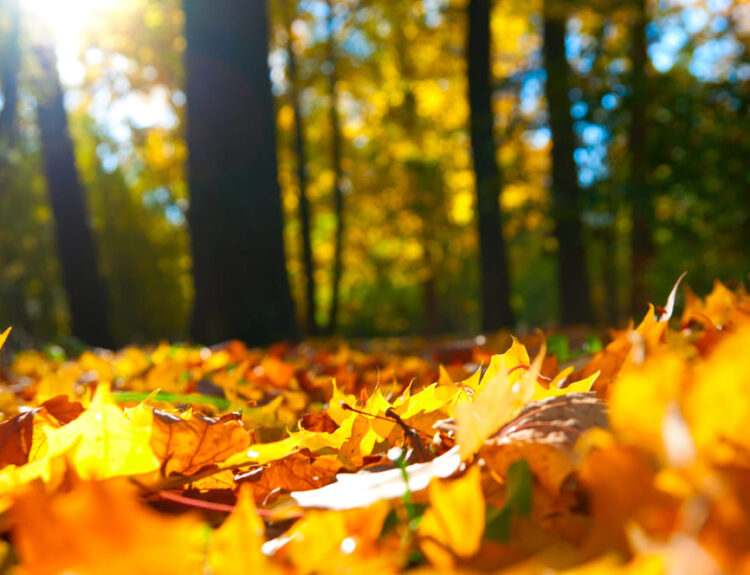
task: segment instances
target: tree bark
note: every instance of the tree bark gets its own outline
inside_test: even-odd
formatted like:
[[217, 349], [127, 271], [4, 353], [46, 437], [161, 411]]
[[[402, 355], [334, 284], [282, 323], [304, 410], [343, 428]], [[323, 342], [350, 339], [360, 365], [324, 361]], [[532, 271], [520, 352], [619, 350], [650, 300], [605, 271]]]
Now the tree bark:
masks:
[[570, 110], [569, 91], [570, 68], [566, 55], [566, 20], [560, 3], [553, 0], [544, 0], [544, 33], [543, 56], [547, 79], [545, 87], [549, 113], [549, 121], [552, 138], [552, 187], [553, 215], [555, 223], [555, 235], [558, 242], [560, 313], [562, 324], [589, 323], [593, 320], [584, 248], [582, 224], [580, 217], [581, 196], [574, 159], [576, 142]]
[[84, 195], [75, 164], [74, 154], [63, 103], [63, 93], [56, 67], [56, 61], [52, 49], [39, 49], [38, 56], [44, 76], [41, 82], [37, 108], [43, 158], [49, 198], [55, 222], [57, 244], [64, 285], [67, 295], [73, 335], [90, 345], [111, 346], [111, 336], [107, 320], [107, 299], [104, 286], [99, 276], [94, 240], [87, 215]]
[[301, 111], [298, 83], [296, 56], [293, 48], [292, 25], [293, 20], [290, 13], [289, 1], [285, 0], [283, 8], [286, 21], [287, 35], [287, 50], [290, 96], [295, 122], [295, 150], [297, 158], [297, 171], [299, 190], [299, 214], [301, 229], [300, 239], [305, 279], [305, 292], [306, 310], [305, 323], [307, 333], [314, 335], [319, 332], [316, 320], [316, 288], [311, 233], [311, 208], [307, 193], [307, 180], [304, 124]]
[[275, 124], [268, 65], [268, 24], [265, 0], [185, 0], [186, 37], [188, 174], [191, 203], [188, 220], [191, 230], [195, 300], [191, 331], [195, 340], [210, 344], [236, 337], [254, 346], [294, 338], [296, 330], [283, 246], [281, 201], [277, 173]]
[[483, 331], [493, 331], [513, 325], [514, 319], [510, 304], [510, 287], [506, 249], [503, 234], [499, 200], [502, 184], [501, 172], [496, 159], [496, 145], [494, 133], [494, 117], [492, 109], [492, 88], [490, 63], [491, 47], [490, 17], [491, 9], [491, 0], [471, 0], [468, 7], [468, 44], [466, 54], [467, 60], [471, 143], [476, 181], [482, 307], [481, 324]]
[[342, 167], [340, 125], [338, 110], [337, 73], [337, 63], [333, 5], [332, 0], [327, 0], [328, 13], [327, 28], [328, 36], [327, 40], [328, 60], [331, 64], [331, 71], [329, 75], [330, 113], [332, 167], [334, 174], [334, 211], [336, 218], [336, 224], [334, 240], [334, 258], [332, 282], [332, 294], [327, 331], [330, 335], [337, 331], [340, 300], [340, 287], [343, 270], [343, 239], [345, 222], [343, 189], [342, 191], [341, 184]]
[[646, 0], [634, 0], [635, 10], [631, 35], [631, 84], [632, 88], [631, 105], [631, 121], [629, 135], [630, 168], [629, 189], [631, 197], [632, 215], [631, 250], [631, 275], [632, 279], [631, 304], [631, 312], [636, 318], [643, 314], [649, 302], [649, 295], [646, 280], [646, 274], [653, 256], [653, 246], [651, 233], [652, 213], [653, 208], [646, 179], [647, 163], [647, 128], [646, 105], [647, 92], [646, 79], [647, 51], [646, 37], [647, 13]]

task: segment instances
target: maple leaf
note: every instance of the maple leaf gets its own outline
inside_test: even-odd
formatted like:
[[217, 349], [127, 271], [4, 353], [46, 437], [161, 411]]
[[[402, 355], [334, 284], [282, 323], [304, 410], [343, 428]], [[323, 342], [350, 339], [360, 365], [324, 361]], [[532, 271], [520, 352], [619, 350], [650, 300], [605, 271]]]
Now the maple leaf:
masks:
[[[518, 369], [524, 359], [528, 362], [528, 355], [524, 356], [516, 348], [516, 340], [507, 354], [493, 356], [491, 363], [481, 382], [477, 396], [472, 401], [459, 403], [455, 408], [457, 442], [459, 446], [462, 459], [467, 459], [477, 452], [483, 443], [487, 439], [504, 424], [518, 414], [524, 405], [533, 397], [536, 379], [544, 357], [544, 347], [531, 367], [525, 370]], [[511, 361], [518, 362], [509, 368], [505, 358], [509, 353]], [[512, 375], [507, 373], [513, 369]]]
[[[154, 453], [164, 464], [163, 469], [164, 475], [168, 477], [172, 474], [191, 475], [196, 474], [207, 466], [225, 461], [231, 456], [246, 451], [251, 441], [251, 436], [244, 428], [239, 415], [231, 413], [218, 418], [210, 418], [191, 410], [180, 415], [175, 415], [155, 409], [150, 439], [150, 446]], [[216, 475], [200, 480], [193, 485], [197, 488], [204, 489], [219, 487], [233, 487], [232, 473], [228, 471], [222, 476]]]
[[25, 412], [4, 422], [0, 423], [0, 468], [10, 465], [22, 465], [28, 462], [33, 449], [32, 459], [37, 459], [42, 448], [41, 443], [46, 441], [46, 436], [42, 430], [44, 426], [53, 428], [68, 423], [78, 417], [84, 410], [80, 403], [69, 401], [67, 397], [63, 395], [45, 401], [38, 407]]
[[485, 504], [481, 484], [481, 474], [478, 466], [472, 466], [461, 478], [453, 480], [433, 480], [428, 487], [430, 506], [421, 519], [418, 531], [421, 549], [434, 565], [443, 568], [451, 568], [454, 563], [453, 555], [464, 558], [474, 555], [479, 549], [485, 526]]
[[126, 418], [111, 396], [108, 385], [100, 384], [88, 408], [76, 419], [67, 425], [59, 428], [46, 430], [48, 448], [43, 457], [49, 458], [65, 453], [72, 466], [80, 477], [86, 479], [101, 479], [121, 475], [135, 475], [149, 472], [158, 469], [159, 461], [150, 447], [151, 419], [145, 411], [141, 417]]
[[325, 457], [310, 457], [297, 452], [280, 459], [271, 462], [266, 466], [255, 468], [236, 476], [235, 481], [244, 487], [254, 495], [256, 503], [265, 504], [280, 493], [316, 489], [333, 481], [337, 472], [342, 468], [342, 463], [335, 458]]
[[71, 491], [61, 494], [48, 494], [39, 489], [28, 490], [17, 497], [11, 510], [12, 539], [20, 557], [23, 572], [36, 575], [57, 575], [61, 573], [76, 573], [82, 575], [98, 575], [105, 573], [116, 575], [180, 573], [201, 574], [204, 528], [200, 521], [191, 515], [176, 517], [165, 516], [143, 506], [137, 501], [132, 487], [120, 481], [76, 483]]
[[535, 388], [533, 399], [537, 401], [552, 397], [557, 397], [573, 393], [589, 392], [599, 376], [599, 372], [594, 373], [588, 377], [561, 387], [565, 382], [568, 376], [573, 370], [572, 366], [563, 371], [550, 383], [548, 388], [545, 388], [537, 381]]

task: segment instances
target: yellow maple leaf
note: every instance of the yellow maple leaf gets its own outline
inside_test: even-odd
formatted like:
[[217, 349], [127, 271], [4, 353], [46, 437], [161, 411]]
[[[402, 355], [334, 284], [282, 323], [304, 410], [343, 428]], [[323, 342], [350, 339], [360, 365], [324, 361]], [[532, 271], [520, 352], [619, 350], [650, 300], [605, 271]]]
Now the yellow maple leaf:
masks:
[[593, 385], [598, 377], [600, 372], [596, 372], [590, 376], [578, 381], [574, 382], [567, 386], [560, 388], [559, 383], [564, 381], [567, 375], [571, 373], [574, 368], [569, 368], [560, 373], [550, 385], [548, 389], [543, 387], [537, 382], [536, 382], [533, 400], [542, 400], [551, 397], [556, 397], [576, 392], [586, 392], [591, 391]]
[[[496, 432], [500, 427], [519, 413], [524, 404], [533, 398], [537, 378], [545, 353], [545, 348], [542, 349], [529, 369], [518, 369], [517, 366], [522, 366], [523, 356], [516, 347], [516, 340], [507, 354], [493, 356], [490, 365], [481, 382], [478, 393], [472, 402], [461, 402], [454, 408], [457, 427], [457, 439], [462, 459], [466, 459], [476, 453], [486, 439]], [[509, 367], [505, 359], [507, 355], [514, 364]]]
[[466, 558], [475, 554], [479, 549], [485, 526], [485, 503], [481, 485], [481, 472], [477, 466], [472, 466], [464, 476], [455, 480], [444, 480], [434, 479], [428, 487], [430, 507], [425, 513], [419, 527], [420, 547], [433, 564], [442, 568], [450, 568], [453, 563], [451, 553], [456, 556]]
[[81, 478], [88, 479], [100, 479], [123, 475], [134, 475], [151, 472], [159, 468], [160, 463], [150, 446], [151, 418], [141, 415], [130, 420], [125, 416], [113, 399], [107, 384], [100, 384], [88, 408], [76, 419], [67, 425], [59, 428], [46, 430], [48, 450], [38, 456], [51, 457], [66, 453], [71, 464]]

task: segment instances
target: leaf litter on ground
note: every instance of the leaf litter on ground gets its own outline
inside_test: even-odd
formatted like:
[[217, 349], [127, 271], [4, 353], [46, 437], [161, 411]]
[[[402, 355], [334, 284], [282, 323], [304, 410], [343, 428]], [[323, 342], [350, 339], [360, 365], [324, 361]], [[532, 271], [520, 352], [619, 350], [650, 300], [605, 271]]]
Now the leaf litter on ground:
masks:
[[[0, 373], [0, 463], [1, 565], [16, 574], [75, 573], [281, 573], [374, 572], [621, 573], [750, 573], [750, 434], [750, 298], [743, 288], [732, 290], [718, 282], [703, 300], [688, 290], [682, 316], [673, 319], [678, 284], [662, 309], [651, 307], [640, 323], [612, 333], [607, 343], [578, 333], [572, 346], [563, 332], [549, 337], [539, 332], [517, 339], [504, 332], [478, 342], [433, 345], [414, 338], [397, 347], [318, 342], [256, 350], [235, 341], [212, 348], [168, 344], [115, 351], [89, 350], [77, 357], [21, 350]], [[12, 335], [9, 329], [0, 334], [0, 345]]]

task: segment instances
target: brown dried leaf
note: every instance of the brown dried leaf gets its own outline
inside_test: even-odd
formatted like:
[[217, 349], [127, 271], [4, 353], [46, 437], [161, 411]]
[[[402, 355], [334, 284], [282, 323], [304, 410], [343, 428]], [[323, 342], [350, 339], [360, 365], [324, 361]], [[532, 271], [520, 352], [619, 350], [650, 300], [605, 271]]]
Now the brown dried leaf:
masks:
[[542, 485], [553, 494], [557, 494], [560, 486], [568, 475], [576, 469], [572, 449], [580, 434], [593, 427], [607, 427], [606, 405], [593, 393], [572, 393], [565, 395], [528, 403], [517, 417], [486, 442], [480, 452], [489, 469], [501, 477], [505, 477], [510, 464], [524, 457]]
[[33, 443], [35, 420], [38, 424], [42, 418], [48, 424], [57, 427], [69, 423], [78, 417], [85, 410], [79, 402], [71, 402], [66, 395], [59, 395], [44, 402], [38, 407], [18, 415], [0, 424], [0, 468], [10, 465], [22, 465], [28, 462]]
[[268, 466], [256, 468], [235, 477], [235, 481], [246, 485], [250, 487], [257, 504], [262, 505], [267, 504], [280, 493], [295, 491], [305, 491], [319, 488], [334, 481], [336, 473], [340, 471], [343, 465], [338, 460], [322, 456], [314, 458], [298, 452], [272, 462]]
[[243, 428], [240, 415], [232, 413], [217, 419], [204, 416], [198, 413], [191, 413], [187, 419], [161, 411], [155, 410], [150, 445], [157, 457], [164, 462], [164, 472], [167, 477], [173, 473], [192, 475], [209, 465], [216, 464], [225, 460], [232, 455], [246, 450], [251, 442], [250, 434]]
[[328, 414], [326, 411], [321, 413], [307, 413], [303, 414], [300, 420], [300, 424], [302, 428], [311, 431], [329, 433], [333, 432], [339, 427]]

